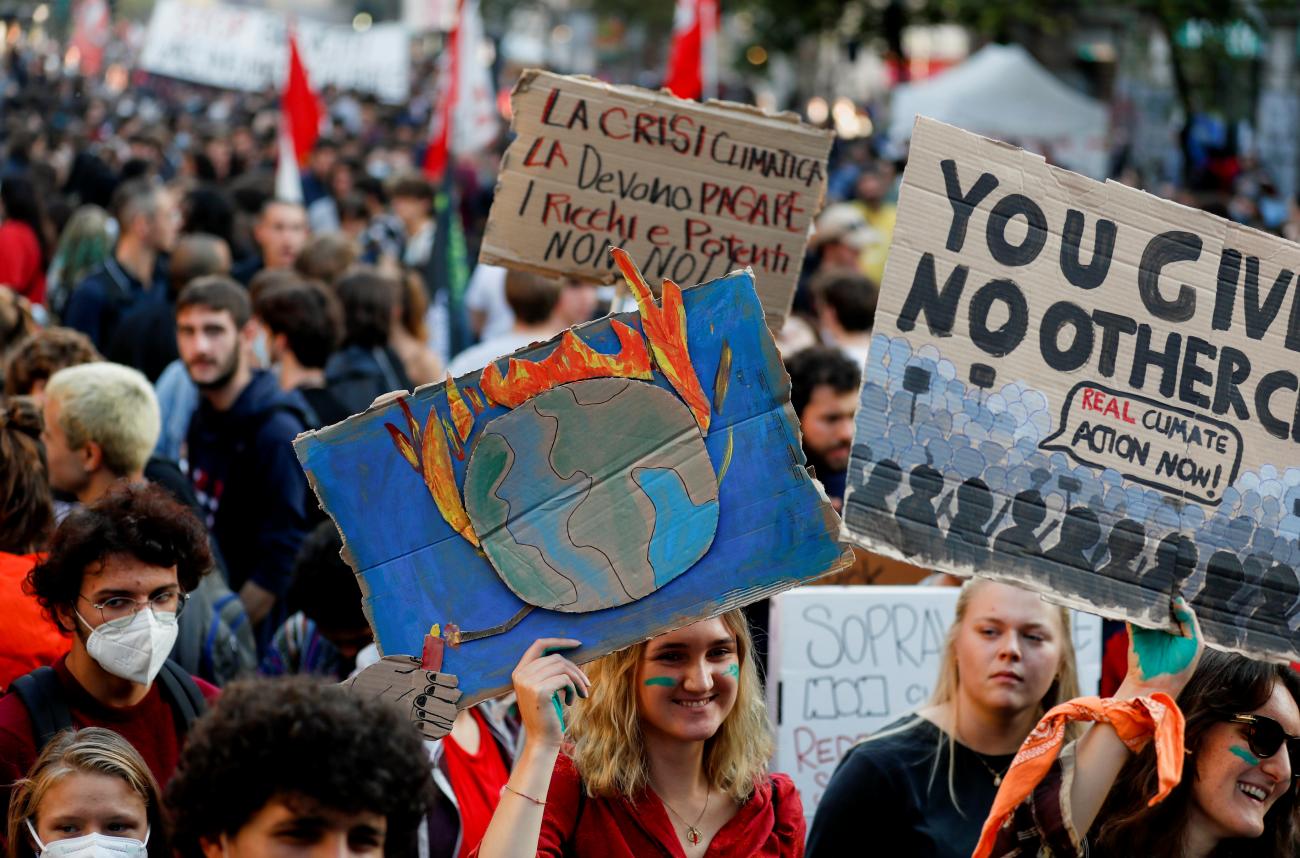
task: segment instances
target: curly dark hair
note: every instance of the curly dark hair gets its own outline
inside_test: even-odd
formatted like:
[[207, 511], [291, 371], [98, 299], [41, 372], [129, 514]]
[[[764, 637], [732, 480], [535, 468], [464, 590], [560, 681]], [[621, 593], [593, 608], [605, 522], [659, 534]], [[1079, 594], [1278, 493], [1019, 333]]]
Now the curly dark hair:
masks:
[[861, 370], [853, 360], [836, 348], [823, 346], [814, 346], [794, 354], [785, 361], [785, 368], [790, 376], [791, 388], [791, 402], [796, 415], [802, 418], [803, 412], [818, 386], [828, 386], [838, 394], [856, 392], [861, 384]]
[[38, 383], [46, 382], [56, 372], [67, 367], [104, 360], [90, 339], [80, 332], [69, 328], [55, 327], [41, 330], [15, 346], [9, 358], [5, 373], [5, 396], [31, 395]]
[[386, 855], [409, 854], [417, 826], [432, 804], [433, 792], [430, 763], [420, 735], [395, 707], [375, 699], [361, 697], [307, 676], [237, 681], [226, 688], [216, 704], [192, 729], [165, 797], [174, 825], [173, 845], [182, 858], [202, 858], [201, 841], [234, 835], [274, 797], [299, 798], [342, 813], [373, 812], [387, 817]]
[[[1300, 676], [1287, 665], [1272, 664], [1207, 649], [1176, 702], [1186, 717], [1185, 742], [1189, 752], [1182, 779], [1165, 800], [1151, 808], [1147, 801], [1157, 790], [1158, 780], [1154, 742], [1126, 763], [1103, 805], [1091, 838], [1099, 854], [1150, 856], [1154, 858], [1179, 858], [1182, 854], [1183, 836], [1191, 810], [1192, 787], [1197, 778], [1196, 758], [1209, 728], [1239, 713], [1248, 713], [1264, 705], [1278, 682], [1300, 703]], [[1226, 840], [1211, 854], [1217, 858], [1290, 858], [1297, 854], [1296, 831], [1297, 793], [1294, 787], [1284, 792], [1265, 815], [1263, 836], [1249, 840]]]
[[58, 608], [73, 606], [79, 594], [85, 573], [91, 565], [115, 555], [133, 557], [144, 563], [164, 567], [176, 566], [179, 586], [186, 592], [194, 590], [213, 564], [205, 528], [188, 508], [180, 503], [166, 490], [153, 484], [123, 485], [115, 487], [94, 503], [71, 512], [54, 532], [46, 559], [29, 573], [28, 586], [53, 622], [66, 631], [74, 631], [61, 623]]

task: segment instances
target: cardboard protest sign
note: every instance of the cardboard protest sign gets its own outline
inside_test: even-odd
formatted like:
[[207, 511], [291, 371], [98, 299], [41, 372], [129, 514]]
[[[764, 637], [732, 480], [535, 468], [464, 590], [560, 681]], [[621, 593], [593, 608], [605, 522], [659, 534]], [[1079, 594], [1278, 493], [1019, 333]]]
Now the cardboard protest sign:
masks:
[[[959, 588], [915, 586], [796, 587], [773, 599], [769, 633], [771, 642], [768, 693], [778, 740], [773, 769], [790, 774], [799, 790], [809, 823], [839, 761], [857, 742], [929, 702], [939, 672], [946, 633], [954, 618]], [[1097, 694], [1100, 681], [1102, 646], [1100, 617], [1073, 611], [1071, 619], [1079, 686], [1083, 694]]]
[[[222, 88], [254, 92], [271, 88], [280, 89], [288, 66], [286, 28], [289, 22], [283, 12], [217, 3], [194, 4], [183, 0], [160, 0], [154, 5], [140, 58], [140, 67], [145, 71]], [[392, 105], [404, 101], [409, 95], [409, 33], [401, 24], [380, 23], [359, 34], [350, 26], [327, 24], [303, 18], [294, 21], [295, 35], [313, 87], [333, 86], [374, 95]]]
[[361, 687], [412, 704], [425, 735], [447, 720], [432, 704], [466, 707], [508, 689], [511, 671], [529, 643], [540, 637], [573, 637], [584, 643], [571, 657], [584, 662], [701, 618], [721, 613], [847, 565], [850, 553], [837, 544], [838, 518], [805, 470], [797, 426], [789, 401], [789, 382], [767, 328], [750, 272], [740, 272], [684, 291], [667, 284], [660, 307], [628, 259], [622, 257], [641, 309], [588, 323], [452, 381], [390, 396], [341, 424], [298, 437], [294, 447], [318, 497], [345, 537], [345, 555], [360, 577], [366, 610], [383, 654], [411, 656], [420, 668], [386, 658]]
[[1069, 604], [1150, 625], [1168, 625], [1170, 597], [1181, 592], [1197, 609], [1208, 640], [1220, 648], [1295, 657], [1300, 544], [1300, 415], [1296, 353], [1300, 351], [1300, 246], [1111, 182], [1103, 184], [1054, 168], [1016, 148], [922, 119], [913, 138], [858, 416], [845, 509], [845, 536], [872, 549], [936, 568], [1015, 579]]
[[481, 261], [548, 273], [613, 281], [616, 275], [608, 248], [625, 247], [642, 265], [652, 283], [668, 277], [680, 283], [704, 282], [738, 267], [751, 266], [765, 313], [774, 331], [789, 312], [812, 219], [822, 206], [831, 133], [802, 124], [794, 114], [771, 115], [749, 106], [719, 102], [700, 104], [634, 87], [612, 86], [587, 78], [527, 70], [512, 91], [512, 129], [517, 135], [503, 159], [494, 201], [480, 253]]

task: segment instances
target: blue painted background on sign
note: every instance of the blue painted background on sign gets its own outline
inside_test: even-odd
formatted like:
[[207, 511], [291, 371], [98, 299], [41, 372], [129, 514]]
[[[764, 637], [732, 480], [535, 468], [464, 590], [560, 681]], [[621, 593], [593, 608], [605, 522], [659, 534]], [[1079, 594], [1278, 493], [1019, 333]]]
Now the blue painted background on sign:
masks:
[[[789, 387], [749, 273], [738, 273], [683, 291], [690, 355], [702, 385], [711, 392], [724, 340], [732, 350], [730, 388], [705, 441], [716, 471], [722, 464], [729, 432], [733, 435], [734, 457], [719, 487], [719, 522], [711, 548], [696, 565], [649, 596], [625, 606], [578, 615], [535, 609], [510, 631], [447, 649], [442, 670], [458, 675], [466, 704], [506, 690], [511, 670], [529, 643], [539, 637], [573, 637], [584, 643], [571, 657], [582, 662], [644, 639], [650, 635], [749, 601], [835, 568], [843, 553], [836, 541], [838, 521], [807, 476], [794, 417], [788, 405]], [[422, 480], [397, 451], [383, 424], [407, 428], [400, 407], [395, 402], [297, 440], [296, 450], [324, 505], [344, 534], [352, 560], [362, 580], [367, 610], [384, 653], [419, 655], [430, 625], [454, 623], [466, 632], [496, 626], [508, 621], [526, 605], [508, 589], [482, 554], [452, 530], [439, 513]], [[443, 384], [421, 390], [407, 400], [423, 427], [430, 406], [450, 422], [450, 412]], [[600, 352], [614, 353], [619, 344], [606, 319], [579, 328], [579, 335]], [[488, 421], [508, 410], [494, 405], [476, 416], [463, 461], [452, 458], [458, 484], [462, 483], [469, 452]], [[526, 356], [537, 361], [554, 349], [554, 342], [537, 347]], [[456, 380], [462, 391], [479, 383], [477, 371]], [[615, 317], [640, 332], [640, 317], [630, 312]], [[652, 383], [671, 391], [666, 379], [656, 371]]]

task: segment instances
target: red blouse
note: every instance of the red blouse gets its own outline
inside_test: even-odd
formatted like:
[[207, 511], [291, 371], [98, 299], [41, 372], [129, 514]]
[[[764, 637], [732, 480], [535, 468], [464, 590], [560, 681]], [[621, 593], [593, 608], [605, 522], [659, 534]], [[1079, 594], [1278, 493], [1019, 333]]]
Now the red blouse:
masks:
[[[570, 858], [643, 858], [647, 856], [685, 857], [677, 834], [662, 801], [649, 790], [636, 799], [579, 797], [580, 778], [571, 758], [561, 753], [550, 784], [537, 855]], [[712, 839], [705, 858], [800, 858], [804, 855], [805, 825], [801, 800], [790, 777], [778, 773], [760, 783], [751, 797]]]
[[458, 806], [461, 823], [461, 845], [457, 858], [467, 858], [480, 843], [490, 822], [509, 774], [508, 763], [504, 760], [485, 720], [477, 706], [468, 711], [478, 726], [480, 739], [477, 753], [471, 755], [457, 743], [453, 735], [449, 735], [442, 741], [448, 764], [447, 772]]

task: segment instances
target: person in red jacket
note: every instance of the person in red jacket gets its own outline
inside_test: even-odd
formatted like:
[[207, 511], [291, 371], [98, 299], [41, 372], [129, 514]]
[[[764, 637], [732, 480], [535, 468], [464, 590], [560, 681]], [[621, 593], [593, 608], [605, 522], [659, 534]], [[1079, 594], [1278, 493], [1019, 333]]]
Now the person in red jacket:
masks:
[[[160, 784], [166, 784], [173, 774], [189, 722], [219, 694], [215, 687], [163, 665], [177, 636], [176, 616], [213, 561], [202, 524], [163, 488], [146, 484], [117, 486], [92, 505], [73, 510], [54, 533], [46, 559], [32, 570], [28, 581], [44, 611], [61, 629], [73, 635], [71, 652], [53, 666], [14, 680], [13, 692], [0, 699], [0, 798], [7, 806], [11, 786], [28, 772], [51, 733], [46, 712], [56, 709], [63, 713], [64, 727], [105, 727], [122, 735], [139, 752]], [[42, 705], [28, 708], [28, 694], [38, 695]]]
[[[744, 613], [734, 610], [717, 618], [701, 621], [595, 661], [584, 671], [558, 652], [581, 645], [572, 639], [541, 639], [529, 647], [512, 675], [526, 734], [524, 749], [505, 786], [478, 853], [481, 858], [524, 855], [623, 858], [646, 855], [724, 858], [784, 858], [803, 855], [805, 828], [801, 800], [789, 776], [766, 772], [773, 743]], [[586, 698], [573, 708], [566, 734], [560, 699]]]
[[28, 397], [13, 397], [0, 407], [0, 511], [0, 604], [4, 604], [4, 622], [0, 624], [0, 691], [5, 690], [14, 679], [40, 666], [51, 664], [69, 651], [70, 639], [45, 617], [36, 599], [23, 591], [23, 583], [41, 556], [35, 552], [43, 549], [53, 521], [52, 503], [45, 455], [40, 441], [41, 419], [39, 408]]
[[46, 268], [49, 262], [49, 251], [45, 221], [39, 199], [34, 186], [30, 179], [22, 175], [7, 177], [0, 184], [0, 211], [3, 215], [0, 225], [0, 285], [9, 287], [35, 304], [44, 304], [46, 296]]

